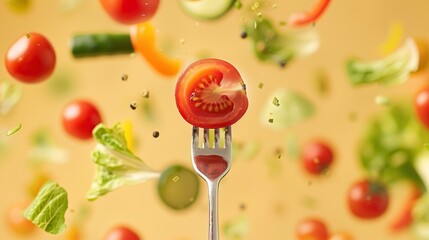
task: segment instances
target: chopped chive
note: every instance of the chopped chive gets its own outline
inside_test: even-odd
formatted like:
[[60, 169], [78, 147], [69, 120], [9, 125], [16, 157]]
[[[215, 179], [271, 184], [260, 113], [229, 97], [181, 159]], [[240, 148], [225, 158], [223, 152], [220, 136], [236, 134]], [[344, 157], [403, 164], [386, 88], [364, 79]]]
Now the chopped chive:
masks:
[[27, 33], [26, 36], [27, 39], [30, 39], [31, 38], [31, 34], [29, 33]]
[[279, 101], [277, 97], [274, 97], [272, 102], [274, 106], [275, 105], [276, 107], [280, 106], [280, 105]]
[[241, 9], [242, 8], [242, 4], [240, 0], [236, 0], [234, 3], [235, 8], [237, 9]]
[[22, 125], [23, 124], [20, 124], [15, 127], [7, 131], [6, 135], [9, 136], [10, 136], [17, 132], [21, 129]]

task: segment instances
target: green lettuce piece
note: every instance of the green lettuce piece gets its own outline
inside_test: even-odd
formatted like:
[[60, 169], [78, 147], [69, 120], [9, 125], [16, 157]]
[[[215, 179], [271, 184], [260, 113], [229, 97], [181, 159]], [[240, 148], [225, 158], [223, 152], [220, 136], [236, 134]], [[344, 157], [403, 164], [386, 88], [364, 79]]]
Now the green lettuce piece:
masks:
[[124, 185], [128, 184], [128, 185], [140, 183], [152, 178], [158, 178], [160, 174], [154, 171], [146, 165], [146, 163], [136, 156], [128, 149], [127, 144], [121, 124], [117, 123], [113, 128], [109, 128], [102, 124], [97, 125], [92, 132], [97, 144], [92, 153], [92, 159], [96, 166], [96, 172], [94, 178], [87, 196], [87, 200], [94, 200], [99, 197]]
[[[262, 124], [268, 127], [275, 129], [284, 129], [293, 125], [301, 122], [305, 120], [314, 115], [315, 109], [312, 103], [305, 97], [299, 93], [284, 89], [279, 89], [272, 94], [272, 95], [268, 97], [262, 111], [261, 118]], [[272, 99], [277, 97], [278, 101], [278, 106], [272, 104]]]
[[363, 138], [360, 144], [359, 151], [360, 163], [369, 176], [376, 177], [388, 184], [401, 180], [408, 180], [417, 184], [418, 186], [423, 187], [422, 179], [416, 170], [415, 166], [415, 162], [423, 148], [425, 142], [429, 141], [429, 134], [421, 125], [417, 120], [414, 115], [413, 109], [409, 106], [396, 103], [392, 103], [384, 112], [371, 121]]
[[373, 61], [366, 61], [355, 59], [349, 59], [346, 64], [347, 73], [351, 83], [354, 85], [364, 84], [377, 82], [384, 85], [392, 85], [404, 82], [409, 78], [410, 73], [418, 69], [419, 61], [419, 56], [418, 49], [415, 43], [412, 39], [407, 39], [402, 46], [393, 53], [385, 58]]
[[68, 201], [67, 192], [60, 186], [56, 183], [52, 182], [47, 182], [40, 190], [33, 202], [29, 206], [24, 212], [24, 216], [40, 228], [49, 233], [54, 234], [58, 234], [62, 233], [66, 229], [65, 218], [65, 213], [68, 207]]
[[276, 29], [275, 28], [270, 20], [266, 18], [257, 18], [251, 20], [243, 27], [248, 37], [252, 40], [254, 53], [259, 60], [264, 61], [270, 61], [279, 64], [283, 66], [294, 59], [310, 55], [318, 49], [320, 44], [318, 35], [315, 29], [311, 28], [293, 29], [281, 32]]
[[21, 98], [22, 94], [22, 90], [19, 86], [6, 81], [2, 82], [0, 82], [0, 115], [4, 115], [8, 114]]

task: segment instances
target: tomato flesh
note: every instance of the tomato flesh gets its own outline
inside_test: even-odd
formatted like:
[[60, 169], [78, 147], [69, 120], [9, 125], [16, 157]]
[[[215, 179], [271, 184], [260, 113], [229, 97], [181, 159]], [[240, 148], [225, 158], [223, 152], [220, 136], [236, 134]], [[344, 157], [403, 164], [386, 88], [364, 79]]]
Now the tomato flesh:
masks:
[[27, 34], [18, 39], [8, 50], [5, 59], [6, 68], [13, 77], [18, 80], [25, 83], [38, 83], [48, 78], [54, 70], [56, 62], [56, 55], [53, 47], [46, 37], [37, 33], [27, 33]]
[[307, 172], [314, 175], [318, 175], [324, 173], [331, 165], [333, 161], [333, 152], [328, 144], [321, 141], [313, 141], [306, 145], [303, 150], [302, 157], [302, 162], [304, 167]]
[[77, 100], [68, 104], [64, 109], [62, 119], [63, 125], [67, 133], [68, 133], [72, 136], [83, 140], [92, 138], [92, 129], [102, 121], [100, 114], [95, 105], [88, 101], [84, 100]]
[[296, 228], [296, 233], [297, 239], [302, 240], [328, 240], [329, 236], [329, 232], [326, 225], [325, 226], [324, 222], [318, 219], [314, 218], [308, 218], [310, 219], [305, 219], [298, 224]]
[[349, 208], [353, 215], [359, 218], [366, 219], [371, 219], [376, 218], [382, 215], [387, 209], [389, 202], [388, 194], [386, 189], [384, 185], [375, 181], [368, 180], [364, 180], [355, 183], [350, 189], [348, 193], [348, 202]]
[[153, 17], [157, 10], [159, 4], [159, 0], [100, 0], [101, 3], [106, 12], [115, 20], [120, 23], [125, 24], [136, 24], [142, 22], [147, 21]]
[[119, 226], [114, 228], [109, 231], [105, 238], [105, 240], [140, 240], [140, 238], [137, 233], [128, 227], [124, 226]]
[[175, 95], [176, 99], [176, 104], [182, 117], [189, 123], [195, 126], [205, 128], [221, 128], [229, 126], [238, 121], [244, 114], [248, 107], [248, 101], [244, 82], [235, 67], [229, 63], [218, 59], [204, 59], [193, 63], [186, 69], [177, 82]]

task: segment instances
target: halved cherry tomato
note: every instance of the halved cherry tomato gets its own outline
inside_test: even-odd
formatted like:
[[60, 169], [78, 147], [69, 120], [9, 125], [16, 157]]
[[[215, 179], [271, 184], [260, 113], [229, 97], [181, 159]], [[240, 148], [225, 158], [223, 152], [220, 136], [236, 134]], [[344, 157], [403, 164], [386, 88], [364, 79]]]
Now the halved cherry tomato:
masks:
[[417, 94], [414, 99], [414, 105], [416, 113], [421, 123], [428, 129], [429, 129], [429, 86], [426, 86], [420, 90]]
[[243, 116], [247, 109], [248, 105], [248, 101], [246, 93], [245, 85], [239, 73], [235, 67], [229, 63], [225, 61], [217, 59], [204, 59], [193, 63], [186, 69], [177, 82], [175, 96], [178, 109], [183, 118], [192, 125], [204, 128], [221, 128], [229, 126], [235, 123]]
[[330, 3], [330, 0], [318, 0], [318, 1], [311, 10], [307, 13], [298, 13], [292, 14], [287, 22], [292, 26], [301, 26], [313, 23], [320, 17]]
[[153, 17], [157, 10], [159, 4], [159, 0], [100, 0], [101, 3], [106, 12], [114, 19], [119, 22], [125, 24], [134, 24], [142, 22], [147, 21]]
[[27, 206], [29, 205], [30, 201], [23, 203], [19, 203], [13, 206], [8, 210], [6, 218], [7, 223], [12, 231], [17, 234], [23, 235], [27, 235], [33, 232], [36, 228], [34, 224], [30, 221], [25, 218], [23, 214]]
[[376, 218], [382, 215], [387, 209], [389, 202], [389, 198], [388, 193], [386, 188], [383, 184], [376, 181], [366, 179], [361, 181], [360, 181], [353, 184], [348, 193], [348, 205], [353, 215], [359, 218], [366, 219], [371, 219]]
[[88, 101], [84, 100], [75, 100], [67, 105], [64, 110], [62, 115], [62, 119], [63, 125], [67, 133], [74, 137], [81, 139], [90, 139], [92, 136], [92, 129], [102, 121], [100, 114], [95, 105]]
[[303, 220], [299, 222], [296, 228], [296, 235], [298, 239], [299, 240], [328, 240], [329, 236], [329, 232], [327, 227], [324, 222], [319, 219], [313, 218], [309, 218]]
[[181, 62], [179, 59], [171, 58], [159, 51], [159, 50], [156, 46], [156, 39], [155, 32], [154, 28], [152, 24], [148, 22], [144, 22], [137, 25], [133, 25], [130, 29], [130, 36], [134, 51], [142, 55], [149, 63], [156, 70], [160, 73], [167, 76], [172, 76], [178, 73]]
[[302, 152], [302, 161], [303, 165], [307, 172], [314, 175], [318, 175], [323, 173], [329, 168], [333, 161], [333, 151], [329, 145], [321, 141], [314, 141], [307, 144], [304, 148]]
[[56, 55], [53, 47], [46, 37], [40, 34], [32, 32], [34, 33], [28, 33], [20, 38], [8, 49], [5, 60], [6, 67], [9, 73], [16, 79], [25, 83], [35, 83], [40, 82], [48, 78], [54, 70], [56, 62]]
[[115, 227], [110, 230], [109, 231], [105, 238], [105, 240], [140, 240], [140, 238], [136, 232], [130, 228], [125, 226], [118, 226], [116, 227]]

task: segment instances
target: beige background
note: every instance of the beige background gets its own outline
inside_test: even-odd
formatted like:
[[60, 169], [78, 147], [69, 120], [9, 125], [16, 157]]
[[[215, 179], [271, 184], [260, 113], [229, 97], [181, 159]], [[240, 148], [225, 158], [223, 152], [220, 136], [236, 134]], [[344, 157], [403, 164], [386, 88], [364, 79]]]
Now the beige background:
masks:
[[[379, 58], [378, 48], [387, 36], [391, 22], [398, 21], [404, 25], [404, 36], [419, 36], [429, 39], [429, 2], [425, 0], [388, 0], [334, 1], [316, 26], [321, 38], [321, 47], [314, 55], [291, 63], [285, 70], [273, 65], [259, 63], [252, 54], [250, 41], [239, 38], [244, 11], [233, 10], [221, 20], [213, 22], [196, 21], [183, 14], [175, 0], [162, 0], [157, 13], [152, 22], [158, 31], [160, 42], [169, 42], [186, 64], [195, 60], [198, 52], [209, 52], [211, 56], [227, 60], [238, 68], [247, 84], [250, 107], [245, 116], [234, 126], [233, 139], [237, 141], [256, 140], [263, 142], [262, 150], [254, 160], [249, 161], [237, 159], [231, 171], [221, 184], [220, 207], [220, 222], [224, 223], [244, 214], [251, 221], [247, 240], [292, 240], [295, 224], [306, 216], [317, 216], [324, 219], [332, 231], [344, 230], [350, 232], [359, 240], [374, 240], [385, 239], [400, 240], [411, 239], [407, 232], [393, 235], [388, 232], [387, 225], [404, 198], [401, 187], [391, 189], [391, 205], [387, 214], [377, 220], [365, 221], [354, 219], [346, 208], [345, 193], [353, 181], [363, 177], [356, 154], [356, 146], [369, 117], [383, 108], [374, 104], [374, 97], [380, 93], [390, 97], [401, 97], [410, 100], [417, 88], [427, 82], [426, 72], [415, 76], [405, 84], [388, 88], [373, 85], [354, 89], [346, 80], [343, 61], [351, 55], [371, 59]], [[49, 81], [34, 85], [22, 85], [24, 92], [22, 100], [8, 116], [0, 116], [1, 134], [18, 123], [24, 125], [20, 131], [7, 139], [7, 151], [0, 156], [0, 215], [4, 215], [10, 205], [27, 197], [25, 189], [35, 173], [27, 161], [33, 134], [41, 128], [48, 128], [55, 143], [69, 151], [70, 160], [63, 164], [50, 164], [42, 167], [69, 192], [70, 209], [76, 210], [86, 202], [85, 195], [91, 182], [94, 170], [89, 155], [95, 142], [74, 140], [63, 132], [60, 120], [61, 110], [68, 101], [77, 98], [88, 98], [98, 105], [106, 124], [110, 125], [127, 118], [133, 122], [136, 136], [139, 140], [137, 152], [152, 168], [160, 170], [175, 162], [191, 166], [189, 156], [190, 127], [179, 115], [174, 102], [175, 78], [162, 78], [143, 59], [124, 56], [73, 61], [68, 48], [68, 41], [73, 34], [83, 32], [127, 32], [127, 27], [114, 22], [105, 14], [97, 1], [85, 1], [81, 7], [71, 12], [60, 11], [58, 0], [35, 1], [29, 13], [19, 15], [8, 10], [2, 1], [0, 7], [0, 55], [4, 56], [9, 45], [20, 36], [30, 31], [41, 32], [49, 38], [55, 47], [58, 59], [56, 73], [65, 72], [73, 79], [74, 91], [61, 97], [51, 94]], [[207, 228], [207, 211], [206, 188], [202, 183], [200, 199], [193, 207], [183, 212], [175, 212], [166, 208], [160, 201], [156, 193], [156, 180], [139, 185], [124, 187], [89, 204], [91, 213], [84, 223], [84, 239], [94, 240], [101, 239], [107, 229], [119, 223], [129, 224], [148, 240], [206, 240]], [[335, 146], [336, 162], [329, 177], [316, 179], [304, 174], [298, 162], [282, 157], [278, 174], [273, 175], [267, 162], [274, 149], [283, 146], [285, 137], [292, 133], [298, 134], [300, 143], [319, 137], [326, 139]], [[298, 91], [309, 97], [317, 106], [317, 114], [311, 119], [291, 129], [276, 131], [264, 128], [259, 121], [259, 113], [263, 102], [272, 91], [282, 87]], [[139, 100], [142, 89], [148, 89], [156, 106], [157, 122], [145, 121], [139, 112], [130, 110], [128, 103]], [[294, 1], [278, 0], [278, 9], [268, 11], [276, 20], [283, 20], [292, 12], [309, 8], [314, 1]], [[331, 92], [326, 98], [316, 95], [312, 74], [320, 67], [329, 73]], [[20, 237], [13, 235], [2, 220], [0, 227], [0, 239], [63, 239], [63, 236], [52, 236], [40, 231], [28, 237]], [[316, 207], [310, 208], [303, 203], [303, 198], [316, 198]], [[0, 80], [11, 80], [4, 67], [1, 67]], [[356, 112], [358, 117], [354, 123], [349, 120], [350, 112]], [[129, 75], [127, 83], [119, 80], [123, 72]], [[68, 211], [67, 222], [72, 222], [75, 213]], [[158, 139], [151, 138], [154, 130], [161, 132]], [[264, 83], [263, 90], [257, 88], [259, 81]], [[239, 205], [246, 204], [246, 210], [241, 212]], [[0, 58], [0, 66], [4, 66], [4, 58]]]

